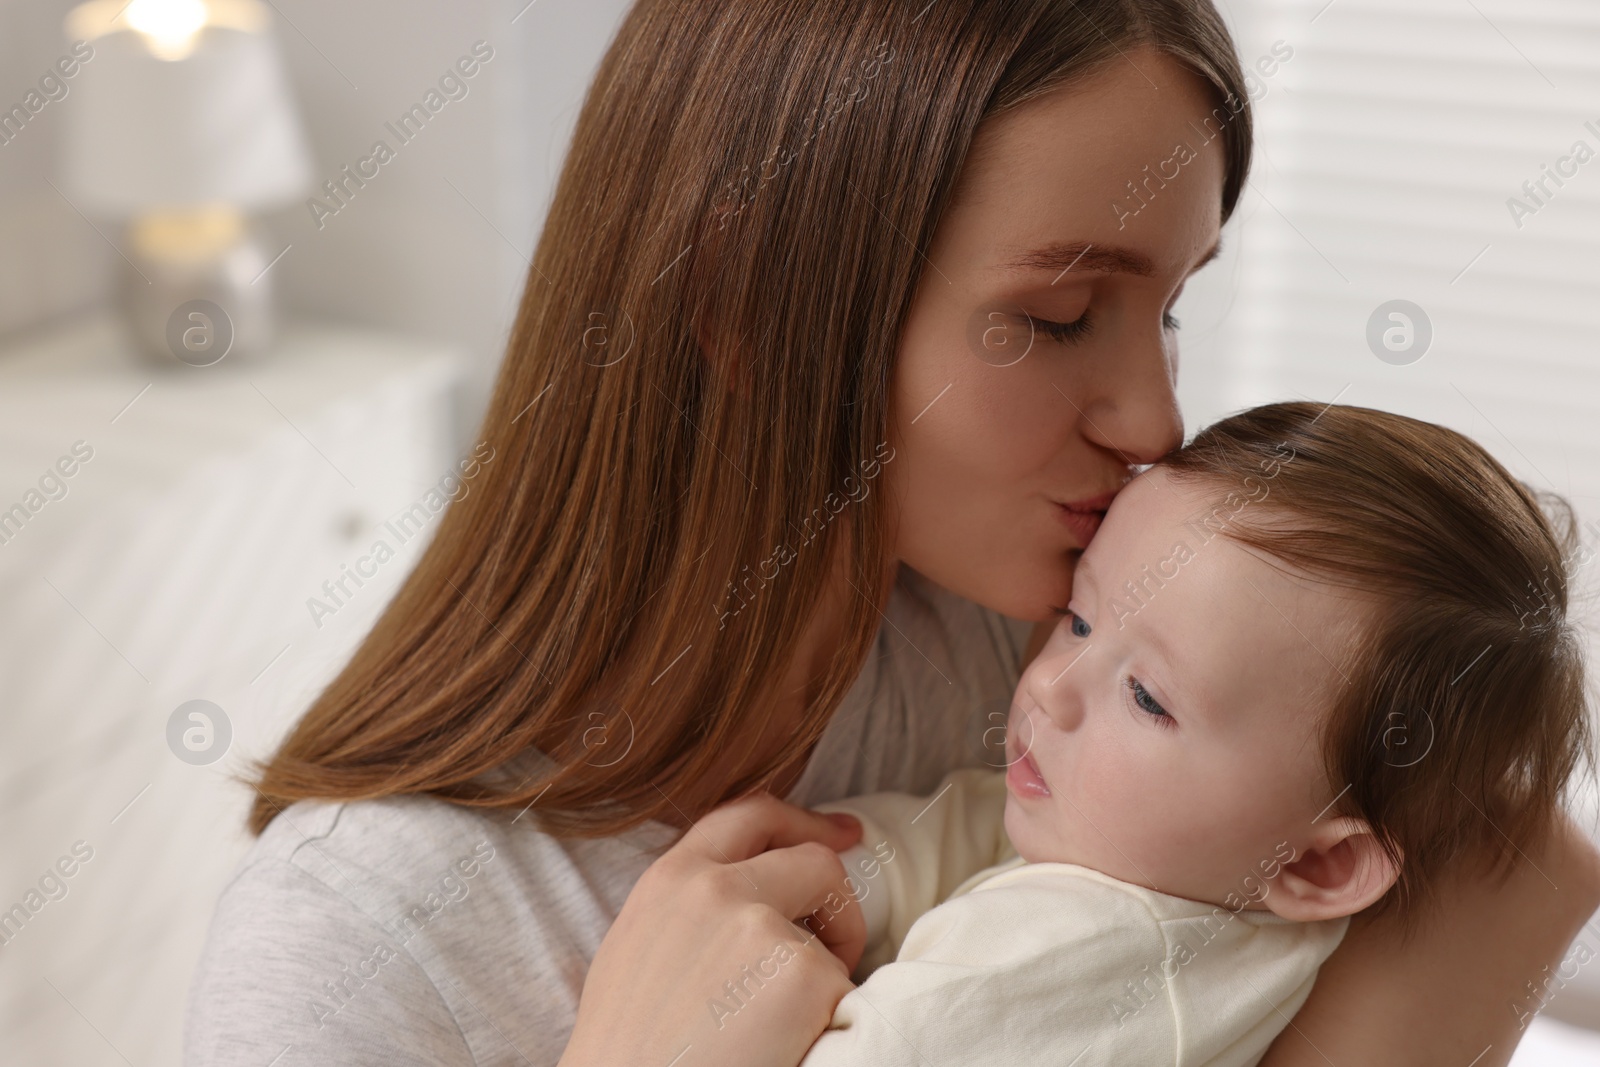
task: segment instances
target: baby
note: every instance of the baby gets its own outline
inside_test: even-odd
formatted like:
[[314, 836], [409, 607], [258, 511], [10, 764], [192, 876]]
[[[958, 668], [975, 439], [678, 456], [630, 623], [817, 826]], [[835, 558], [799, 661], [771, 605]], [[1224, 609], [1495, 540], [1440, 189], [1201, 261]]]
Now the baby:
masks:
[[930, 797], [880, 794], [822, 806], [861, 817], [863, 843], [843, 855], [870, 931], [862, 984], [844, 998], [804, 1065], [1254, 1065], [1302, 1003], [1355, 912], [1394, 909], [1412, 923], [1447, 870], [1505, 870], [1550, 828], [1574, 765], [1589, 752], [1581, 653], [1566, 614], [1573, 523], [1552, 524], [1533, 495], [1475, 443], [1446, 428], [1364, 408], [1289, 403], [1256, 408], [1220, 422], [1127, 486], [1079, 563], [1067, 612], [1018, 683], [1005, 736], [1005, 770], [957, 770]]

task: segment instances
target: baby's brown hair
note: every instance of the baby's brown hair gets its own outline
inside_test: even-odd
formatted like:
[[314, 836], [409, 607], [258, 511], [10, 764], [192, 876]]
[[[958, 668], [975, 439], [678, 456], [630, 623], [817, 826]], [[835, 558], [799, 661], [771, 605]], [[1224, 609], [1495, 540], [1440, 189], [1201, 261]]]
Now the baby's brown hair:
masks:
[[1397, 908], [1408, 923], [1430, 899], [1444, 869], [1464, 860], [1509, 873], [1516, 859], [1551, 832], [1567, 784], [1580, 763], [1593, 767], [1582, 646], [1568, 615], [1570, 578], [1581, 544], [1571, 506], [1557, 495], [1530, 490], [1474, 441], [1450, 429], [1400, 415], [1360, 407], [1291, 402], [1256, 407], [1215, 423], [1160, 463], [1174, 478], [1232, 490], [1207, 521], [1220, 533], [1294, 569], [1376, 603], [1323, 731], [1323, 766], [1339, 795], [1329, 813], [1363, 818], [1401, 872], [1395, 887], [1370, 910]]

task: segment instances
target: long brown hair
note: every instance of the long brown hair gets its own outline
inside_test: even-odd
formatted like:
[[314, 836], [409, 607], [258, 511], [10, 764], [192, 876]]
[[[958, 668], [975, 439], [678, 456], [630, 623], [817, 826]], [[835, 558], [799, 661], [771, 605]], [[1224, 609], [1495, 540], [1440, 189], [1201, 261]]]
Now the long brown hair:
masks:
[[1442, 871], [1457, 863], [1504, 872], [1549, 832], [1576, 768], [1594, 769], [1582, 646], [1570, 615], [1569, 578], [1581, 548], [1572, 509], [1561, 497], [1522, 484], [1477, 443], [1446, 427], [1371, 408], [1291, 402], [1256, 407], [1210, 426], [1161, 463], [1175, 477], [1234, 490], [1236, 503], [1211, 514], [1219, 533], [1312, 576], [1352, 590], [1370, 610], [1323, 730], [1323, 763], [1337, 796], [1329, 813], [1364, 819], [1401, 874], [1372, 914], [1395, 908], [1410, 929], [1436, 890]]
[[[300, 798], [356, 799], [422, 792], [473, 805], [526, 807], [554, 834], [603, 836], [672, 811], [686, 818], [772, 779], [798, 747], [814, 743], [860, 669], [879, 625], [888, 564], [882, 495], [860, 489], [893, 455], [888, 389], [893, 358], [934, 232], [980, 124], [1146, 43], [1178, 59], [1214, 87], [1218, 107], [1206, 124], [1228, 160], [1222, 215], [1231, 214], [1248, 168], [1252, 133], [1247, 90], [1227, 30], [1208, 0], [643, 0], [629, 11], [588, 92], [547, 218], [481, 434], [495, 451], [470, 493], [450, 508], [424, 555], [344, 671], [323, 691], [258, 777], [250, 827], [259, 834], [280, 808]], [[795, 729], [775, 738], [759, 709], [836, 572], [852, 583], [838, 650]], [[486, 774], [533, 748], [551, 762], [525, 779], [491, 787]]]

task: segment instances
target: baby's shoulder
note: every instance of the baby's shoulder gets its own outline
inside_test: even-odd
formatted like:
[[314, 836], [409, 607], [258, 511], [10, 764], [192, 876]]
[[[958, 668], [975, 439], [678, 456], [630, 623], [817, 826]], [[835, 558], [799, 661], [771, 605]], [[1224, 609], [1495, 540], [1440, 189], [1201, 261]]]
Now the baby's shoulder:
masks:
[[1199, 942], [1218, 949], [1230, 946], [1263, 955], [1309, 950], [1324, 957], [1343, 935], [1347, 920], [1312, 923], [1291, 922], [1267, 911], [1236, 909], [1168, 894], [1109, 876], [1093, 869], [1069, 863], [1028, 863], [1016, 857], [972, 876], [943, 903], [925, 916], [933, 927], [970, 929], [972, 937], [1005, 936], [1021, 924], [1033, 932], [1031, 940], [1064, 943], [1091, 940], [1102, 946], [1117, 945], [1140, 952]]
[[1177, 915], [1184, 915], [1210, 907], [1201, 903], [1168, 896], [1112, 877], [1091, 868], [1069, 863], [1025, 861], [1014, 854], [1010, 859], [976, 875], [952, 895], [952, 899], [961, 894], [995, 894], [984, 899], [987, 906], [1026, 907], [1047, 907], [1068, 899], [1081, 904], [1092, 904], [1111, 912], [1155, 923]]
[[989, 938], [1016, 937], [1014, 930], [1025, 927], [1034, 945], [1092, 944], [1096, 955], [1167, 961], [1171, 969], [1182, 968], [1192, 980], [1208, 981], [1212, 972], [1263, 971], [1313, 973], [1340, 943], [1348, 928], [1348, 919], [1296, 923], [1265, 910], [1233, 908], [1171, 895], [1120, 880], [1088, 868], [1066, 863], [1025, 863], [1015, 859], [976, 876], [970, 888], [927, 914], [948, 930], [959, 929], [961, 939], [977, 944]]
[[[1254, 1062], [1308, 994], [1318, 967], [1337, 944], [1346, 923], [1294, 924], [1266, 912], [1234, 912], [1208, 903], [1167, 895], [1071, 864], [1011, 862], [986, 871], [977, 884], [924, 914], [910, 930], [894, 963], [873, 973], [864, 989], [877, 983], [874, 1007], [885, 1011], [896, 993], [913, 1003], [961, 1003], [963, 1019], [982, 1009], [1008, 1019], [1007, 1042], [1036, 1042], [1041, 1049], [1080, 1045], [1095, 1051], [1086, 1064], [1168, 1061], [1176, 1047], [1183, 1062]], [[1014, 1013], [1007, 1006], [1024, 1003], [1050, 1004], [1049, 1013]], [[942, 995], [933, 997], [922, 985], [937, 986]]]
[[[1105, 961], [1159, 954], [1166, 942], [1161, 915], [1136, 889], [1075, 865], [1046, 863], [1032, 864], [1013, 859], [975, 875], [946, 900], [922, 916], [908, 932], [899, 958], [931, 958], [950, 953], [978, 958], [999, 967], [1023, 966], [1036, 958], [1060, 957], [1059, 949], [1067, 945], [1092, 946], [1094, 956]], [[1086, 961], [1079, 955], [1078, 967]]]

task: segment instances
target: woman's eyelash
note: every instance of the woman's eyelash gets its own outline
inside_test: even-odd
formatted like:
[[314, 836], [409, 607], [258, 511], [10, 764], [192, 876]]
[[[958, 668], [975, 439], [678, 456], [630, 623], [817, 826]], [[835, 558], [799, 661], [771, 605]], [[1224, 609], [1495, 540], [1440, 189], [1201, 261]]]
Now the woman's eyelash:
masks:
[[1176, 725], [1175, 721], [1171, 716], [1149, 693], [1138, 680], [1130, 677], [1124, 682], [1130, 693], [1133, 704], [1152, 718], [1163, 728], [1170, 728]]
[[[1066, 343], [1074, 343], [1080, 341], [1092, 331], [1093, 325], [1089, 312], [1086, 312], [1076, 320], [1069, 323], [1061, 323], [1029, 316], [1030, 322], [1037, 331], [1059, 342]], [[1164, 312], [1162, 318], [1163, 329], [1175, 332], [1181, 328], [1181, 321], [1169, 312]]]
[[1072, 343], [1079, 341], [1091, 331], [1092, 324], [1088, 310], [1076, 320], [1069, 323], [1060, 323], [1029, 316], [1029, 320], [1035, 329], [1059, 342]]

